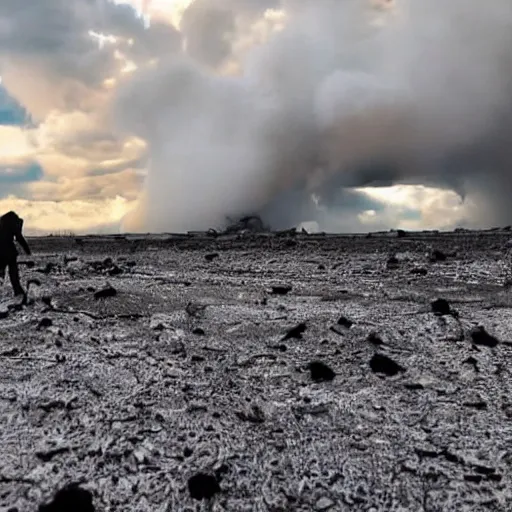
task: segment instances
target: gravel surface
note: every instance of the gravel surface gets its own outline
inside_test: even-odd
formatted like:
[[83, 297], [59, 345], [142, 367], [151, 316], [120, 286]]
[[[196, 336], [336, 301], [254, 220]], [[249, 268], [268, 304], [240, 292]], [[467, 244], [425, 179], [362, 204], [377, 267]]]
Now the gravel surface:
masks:
[[49, 238], [30, 240], [35, 255], [20, 268], [24, 280], [33, 279], [26, 307], [7, 302], [11, 292], [6, 279], [0, 310], [0, 511], [126, 511], [145, 512], [186, 511], [508, 511], [512, 509], [512, 407], [510, 358], [512, 351], [512, 293], [509, 252], [511, 232], [496, 232], [345, 237], [278, 234], [251, 236], [197, 234], [188, 236]]

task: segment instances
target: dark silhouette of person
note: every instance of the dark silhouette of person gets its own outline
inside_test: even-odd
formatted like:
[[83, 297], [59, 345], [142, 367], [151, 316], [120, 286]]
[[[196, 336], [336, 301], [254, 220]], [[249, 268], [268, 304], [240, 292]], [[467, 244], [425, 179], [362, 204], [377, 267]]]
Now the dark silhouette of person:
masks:
[[25, 292], [20, 282], [17, 257], [18, 253], [14, 241], [16, 240], [21, 246], [26, 254], [30, 255], [31, 251], [25, 239], [22, 234], [23, 220], [14, 211], [10, 211], [0, 217], [0, 278], [4, 280], [6, 267], [8, 267], [10, 280], [15, 296], [21, 295], [25, 296]]

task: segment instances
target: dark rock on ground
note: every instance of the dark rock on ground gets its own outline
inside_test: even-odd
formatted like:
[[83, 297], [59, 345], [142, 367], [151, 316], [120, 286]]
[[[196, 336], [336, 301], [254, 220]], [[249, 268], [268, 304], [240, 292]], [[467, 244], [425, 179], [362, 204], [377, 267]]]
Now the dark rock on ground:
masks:
[[194, 335], [201, 336], [205, 335], [205, 331], [201, 327], [197, 327], [193, 329], [192, 332]]
[[389, 269], [395, 269], [399, 267], [400, 263], [399, 259], [395, 256], [391, 256], [387, 261], [386, 263], [386, 267]]
[[265, 416], [263, 410], [257, 405], [253, 405], [246, 411], [239, 411], [235, 413], [237, 417], [243, 421], [247, 421], [253, 423], [265, 423]]
[[351, 328], [354, 323], [353, 321], [344, 316], [342, 316], [338, 319], [337, 324], [338, 325], [344, 327], [348, 329]]
[[308, 368], [310, 371], [311, 378], [314, 382], [318, 382], [331, 381], [335, 378], [336, 374], [331, 368], [324, 363], [320, 361], [314, 361], [308, 364]]
[[476, 345], [490, 347], [495, 347], [499, 344], [499, 340], [493, 336], [488, 333], [483, 326], [477, 326], [471, 330], [470, 334], [472, 342]]
[[70, 484], [57, 492], [51, 502], [39, 506], [39, 512], [95, 512], [95, 508], [93, 504], [93, 498], [91, 492], [81, 488], [76, 484]]
[[434, 263], [437, 262], [443, 262], [447, 260], [447, 255], [443, 252], [437, 249], [434, 249], [430, 254], [429, 258], [430, 262]]
[[428, 270], [422, 267], [416, 267], [412, 269], [411, 270], [411, 274], [416, 275], [424, 276], [428, 274]]
[[107, 298], [114, 297], [117, 295], [117, 290], [111, 286], [108, 286], [94, 293], [94, 297], [96, 300], [101, 299]]
[[301, 339], [303, 334], [307, 329], [307, 325], [304, 323], [299, 323], [299, 324], [289, 330], [282, 339], [282, 341], [285, 341], [293, 338], [296, 339]]
[[440, 298], [431, 302], [431, 307], [433, 312], [438, 315], [447, 315], [451, 314], [451, 308], [449, 302], [444, 299]]
[[377, 353], [371, 358], [370, 362], [370, 366], [371, 370], [375, 373], [380, 373], [384, 374], [388, 376], [393, 376], [406, 370], [403, 367], [387, 356], [383, 354], [379, 354]]
[[205, 258], [207, 262], [211, 262], [215, 259], [219, 257], [219, 253], [210, 253], [205, 255]]
[[220, 492], [220, 486], [215, 476], [205, 473], [198, 473], [189, 478], [187, 486], [191, 497], [196, 500], [211, 499], [216, 494]]
[[373, 345], [378, 346], [380, 346], [384, 344], [384, 343], [381, 337], [376, 332], [372, 332], [368, 335], [367, 340], [367, 341]]
[[45, 317], [39, 321], [38, 326], [37, 328], [40, 329], [49, 327], [53, 325], [53, 323], [52, 319]]
[[275, 285], [271, 287], [271, 293], [275, 295], [286, 295], [292, 290], [292, 286], [290, 285]]

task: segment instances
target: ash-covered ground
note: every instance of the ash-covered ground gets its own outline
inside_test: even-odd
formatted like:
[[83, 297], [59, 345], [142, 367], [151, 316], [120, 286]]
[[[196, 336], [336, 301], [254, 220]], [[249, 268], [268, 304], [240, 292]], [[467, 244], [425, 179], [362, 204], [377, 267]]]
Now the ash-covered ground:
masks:
[[[512, 400], [511, 387], [512, 293], [507, 231], [370, 237], [289, 235], [211, 236], [44, 238], [31, 240], [34, 261], [20, 268], [24, 279], [40, 279], [40, 286], [31, 285], [28, 305], [0, 311], [0, 510], [5, 511], [74, 510], [157, 512], [206, 510], [217, 511], [510, 511], [512, 506]], [[73, 481], [92, 494], [93, 506], [87, 507], [77, 491], [68, 506], [52, 502], [56, 492]], [[213, 497], [199, 501], [202, 482], [190, 477], [204, 473]], [[321, 367], [307, 365], [318, 360], [336, 372], [334, 377]], [[116, 291], [96, 297], [108, 284]], [[5, 299], [12, 293], [6, 282], [1, 294]]]

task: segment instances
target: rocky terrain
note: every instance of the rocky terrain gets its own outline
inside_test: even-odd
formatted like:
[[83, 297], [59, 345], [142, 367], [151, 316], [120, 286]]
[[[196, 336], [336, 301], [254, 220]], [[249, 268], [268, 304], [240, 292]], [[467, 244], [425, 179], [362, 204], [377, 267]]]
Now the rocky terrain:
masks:
[[[4, 512], [55, 511], [148, 512], [183, 511], [415, 511], [508, 511], [512, 509], [512, 400], [511, 387], [512, 293], [509, 253], [511, 232], [373, 235], [366, 237], [278, 234], [239, 235], [195, 234], [176, 236], [52, 237], [29, 240], [35, 254], [20, 267], [24, 282], [31, 279], [28, 305], [4, 304], [0, 311], [0, 510]], [[1, 298], [6, 299], [12, 294], [6, 279]]]

